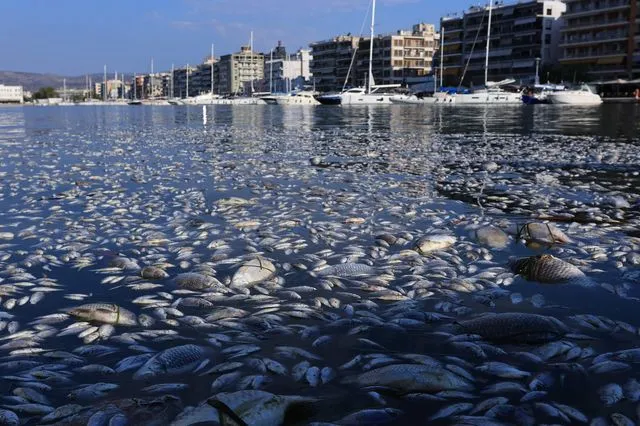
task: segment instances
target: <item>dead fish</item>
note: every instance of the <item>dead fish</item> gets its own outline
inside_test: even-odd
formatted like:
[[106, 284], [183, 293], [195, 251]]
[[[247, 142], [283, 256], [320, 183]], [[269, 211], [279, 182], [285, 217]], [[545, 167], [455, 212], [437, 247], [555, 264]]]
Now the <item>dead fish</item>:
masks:
[[581, 282], [586, 281], [586, 275], [575, 266], [551, 255], [545, 254], [544, 255], [521, 258], [511, 261], [510, 265], [513, 272], [521, 275], [528, 280], [546, 283]]
[[343, 263], [327, 267], [318, 271], [317, 274], [322, 277], [329, 276], [333, 276], [343, 278], [351, 278], [375, 275], [377, 271], [374, 267], [365, 264], [351, 263]]
[[91, 303], [72, 308], [67, 311], [70, 315], [83, 320], [100, 322], [108, 324], [131, 326], [137, 325], [137, 320], [136, 315], [132, 312], [115, 304], [103, 303]]
[[569, 331], [565, 324], [555, 318], [541, 315], [524, 313], [499, 313], [485, 315], [472, 319], [458, 322], [457, 326], [466, 333], [477, 334], [488, 340], [495, 341], [499, 341], [529, 343], [540, 343], [555, 340], [566, 334]]
[[608, 407], [614, 405], [623, 399], [624, 397], [623, 389], [618, 384], [612, 383], [606, 385], [602, 387], [598, 390], [598, 394], [602, 402]]
[[169, 276], [167, 272], [161, 268], [154, 266], [146, 266], [141, 270], [141, 274], [142, 278], [156, 280], [167, 278]]
[[221, 283], [216, 279], [212, 277], [197, 273], [183, 273], [176, 276], [174, 280], [177, 286], [181, 288], [198, 291], [207, 289], [213, 287], [223, 287], [222, 283]]
[[401, 393], [420, 392], [436, 392], [444, 390], [452, 390], [469, 391], [474, 389], [474, 386], [468, 381], [448, 370], [436, 365], [410, 364], [393, 364], [369, 371], [359, 375], [345, 378], [342, 382], [344, 384], [354, 384], [361, 387], [380, 386], [391, 388]]
[[276, 268], [270, 261], [262, 257], [258, 256], [244, 263], [235, 273], [232, 278], [231, 283], [232, 287], [248, 287], [262, 282], [272, 277], [276, 274]]
[[5, 409], [0, 409], [0, 425], [7, 426], [16, 426], [20, 425], [20, 421], [18, 415], [12, 411]]
[[187, 344], [167, 349], [155, 355], [147, 361], [132, 377], [136, 380], [143, 380], [162, 375], [173, 375], [189, 373], [208, 360], [204, 359], [210, 354], [210, 349], [192, 344]]
[[492, 226], [484, 226], [472, 231], [472, 236], [481, 244], [488, 246], [492, 248], [501, 249], [506, 247], [509, 243], [509, 236], [502, 230], [496, 227]]
[[541, 244], [548, 244], [550, 245], [558, 243], [564, 244], [572, 242], [572, 240], [552, 223], [543, 223], [531, 222], [518, 227], [515, 233], [518, 239], [522, 238], [526, 241]]
[[401, 410], [392, 408], [382, 408], [380, 409], [364, 409], [348, 415], [339, 420], [336, 424], [348, 426], [349, 425], [355, 426], [364, 425], [379, 425], [393, 422], [404, 413]]
[[[206, 401], [218, 410], [221, 424], [229, 424], [227, 418], [230, 413], [226, 409], [227, 408], [247, 425], [256, 426], [266, 426], [281, 425], [284, 421], [285, 416], [288, 410], [295, 406], [306, 404], [310, 404], [318, 400], [314, 398], [298, 396], [287, 396], [277, 395], [267, 392], [256, 390], [246, 390], [242, 391], [229, 393], [220, 393]], [[216, 402], [220, 402], [227, 407], [224, 408]]]
[[454, 236], [443, 234], [435, 234], [433, 235], [428, 235], [423, 237], [418, 240], [415, 246], [415, 250], [419, 253], [424, 255], [432, 252], [446, 249], [452, 246], [456, 242], [456, 238]]

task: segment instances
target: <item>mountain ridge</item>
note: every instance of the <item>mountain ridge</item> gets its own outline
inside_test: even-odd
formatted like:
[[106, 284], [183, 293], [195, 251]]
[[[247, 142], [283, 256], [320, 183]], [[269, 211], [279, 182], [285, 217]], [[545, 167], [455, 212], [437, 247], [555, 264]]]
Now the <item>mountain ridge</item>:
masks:
[[[66, 85], [68, 89], [82, 89], [86, 88], [86, 75], [74, 76], [67, 76], [50, 73], [38, 73], [14, 71], [4, 71], [0, 70], [0, 84], [9, 85], [16, 85], [23, 86], [24, 90], [31, 91], [36, 91], [43, 87], [52, 87], [57, 90], [63, 88], [63, 79], [66, 79]], [[103, 77], [102, 73], [87, 74], [94, 83], [103, 81]], [[110, 78], [113, 78], [113, 73], [106, 75]], [[128, 73], [130, 79], [132, 74]]]

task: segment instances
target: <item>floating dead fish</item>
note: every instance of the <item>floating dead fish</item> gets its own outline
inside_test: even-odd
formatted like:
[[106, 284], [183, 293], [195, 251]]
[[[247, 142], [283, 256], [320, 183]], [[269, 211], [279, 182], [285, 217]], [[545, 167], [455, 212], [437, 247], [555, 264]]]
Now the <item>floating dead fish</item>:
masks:
[[566, 234], [551, 223], [544, 223], [532, 222], [519, 226], [514, 232], [517, 238], [521, 238], [528, 242], [533, 243], [553, 245], [554, 244], [564, 244], [572, 242], [572, 241]]
[[103, 303], [91, 303], [72, 308], [66, 311], [71, 315], [77, 318], [89, 321], [93, 321], [110, 324], [119, 325], [132, 326], [137, 325], [137, 320], [136, 315], [132, 312], [115, 304]]
[[207, 357], [211, 354], [210, 350], [201, 346], [188, 344], [167, 349], [150, 358], [132, 377], [136, 380], [144, 380], [164, 375], [175, 375], [187, 373], [194, 371], [198, 367], [204, 366], [208, 361]]
[[444, 390], [451, 390], [470, 391], [474, 389], [473, 384], [452, 372], [436, 365], [408, 364], [393, 364], [376, 369], [354, 376], [343, 379], [342, 384], [353, 384], [362, 387], [379, 386], [391, 389], [400, 393], [423, 392], [436, 392]]
[[484, 226], [479, 228], [472, 231], [472, 236], [481, 244], [494, 248], [501, 249], [506, 247], [509, 243], [509, 238], [507, 234], [499, 228], [492, 226]]
[[540, 343], [558, 339], [564, 335], [569, 331], [565, 324], [555, 318], [541, 315], [524, 313], [499, 313], [495, 314], [487, 314], [473, 319], [461, 321], [456, 324], [462, 332], [480, 335], [487, 340], [496, 341], [531, 343]]
[[244, 263], [234, 274], [231, 281], [231, 286], [238, 287], [249, 287], [260, 283], [272, 277], [276, 274], [276, 268], [270, 261], [262, 257], [258, 256]]
[[415, 246], [415, 250], [419, 253], [424, 255], [432, 252], [437, 251], [444, 250], [454, 245], [457, 239], [454, 236], [442, 234], [435, 234], [433, 235], [428, 235], [423, 237], [418, 240]]
[[326, 267], [318, 271], [318, 276], [333, 276], [343, 278], [352, 278], [375, 275], [377, 272], [375, 268], [365, 264], [351, 263], [344, 263]]
[[159, 267], [153, 266], [145, 266], [141, 271], [141, 277], [147, 279], [158, 280], [166, 278], [169, 276], [167, 272]]
[[582, 271], [575, 266], [551, 255], [546, 254], [542, 255], [517, 259], [511, 262], [511, 268], [513, 272], [521, 275], [531, 281], [538, 281], [544, 283], [588, 283], [586, 276]]
[[207, 289], [213, 287], [223, 287], [222, 283], [213, 277], [208, 276], [196, 273], [184, 273], [176, 276], [175, 279], [176, 285], [181, 288], [198, 291]]
[[[242, 391], [229, 393], [220, 393], [209, 399], [207, 402], [218, 410], [221, 424], [226, 424], [228, 416], [234, 416], [229, 419], [235, 421], [234, 417], [239, 417], [246, 425], [265, 426], [279, 425], [283, 424], [286, 415], [289, 410], [296, 406], [312, 404], [318, 400], [310, 397], [277, 395], [267, 392], [255, 390], [246, 390]], [[231, 413], [223, 407], [225, 406], [233, 412]], [[220, 401], [223, 405], [216, 404]]]

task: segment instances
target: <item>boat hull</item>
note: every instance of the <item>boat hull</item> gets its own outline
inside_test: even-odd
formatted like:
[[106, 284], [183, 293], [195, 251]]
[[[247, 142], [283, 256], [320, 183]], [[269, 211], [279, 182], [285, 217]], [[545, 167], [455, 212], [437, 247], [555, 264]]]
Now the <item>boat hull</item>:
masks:
[[548, 95], [548, 99], [552, 104], [569, 105], [574, 105], [591, 106], [598, 105], [602, 104], [602, 100], [599, 95], [593, 94], [581, 94], [561, 93], [556, 94], [552, 94]]
[[340, 105], [341, 103], [341, 99], [340, 95], [334, 94], [336, 95], [321, 95], [316, 97], [316, 99], [320, 104], [325, 105]]

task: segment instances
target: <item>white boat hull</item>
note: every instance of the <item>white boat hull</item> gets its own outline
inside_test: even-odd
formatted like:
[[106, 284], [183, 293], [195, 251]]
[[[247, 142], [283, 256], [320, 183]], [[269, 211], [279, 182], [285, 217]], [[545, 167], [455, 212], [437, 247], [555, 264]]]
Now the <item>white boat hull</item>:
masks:
[[341, 105], [389, 105], [392, 103], [391, 99], [393, 96], [396, 100], [402, 99], [402, 97], [407, 98], [407, 96], [400, 95], [396, 95], [380, 94], [370, 93], [372, 94], [345, 94], [341, 95]]
[[599, 105], [603, 102], [600, 96], [596, 94], [580, 93], [553, 93], [547, 95], [547, 99], [553, 104], [576, 105], [582, 105], [586, 106], [591, 105]]
[[522, 95], [519, 93], [502, 92], [500, 93], [481, 93], [457, 94], [452, 97], [455, 104], [522, 104]]

